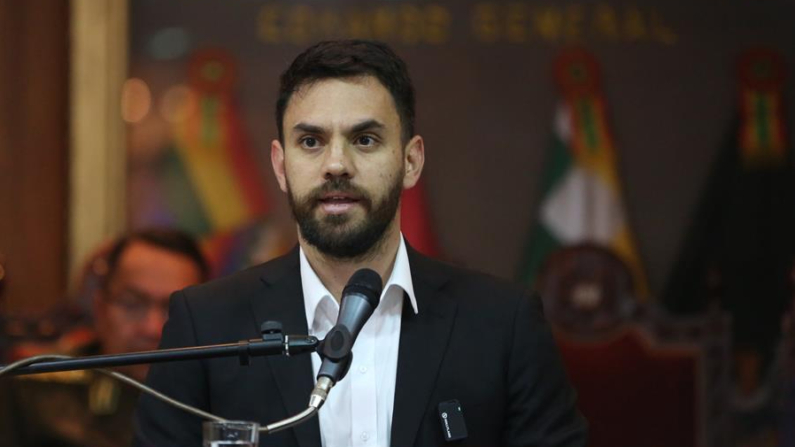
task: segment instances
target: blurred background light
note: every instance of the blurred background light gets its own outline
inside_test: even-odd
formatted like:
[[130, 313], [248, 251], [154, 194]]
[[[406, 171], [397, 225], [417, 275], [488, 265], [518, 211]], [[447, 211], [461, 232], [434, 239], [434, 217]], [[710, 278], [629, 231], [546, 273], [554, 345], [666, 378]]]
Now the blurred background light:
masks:
[[146, 82], [139, 78], [130, 78], [124, 82], [122, 89], [121, 108], [121, 114], [124, 121], [130, 123], [137, 123], [144, 119], [149, 112], [151, 105], [151, 93], [149, 87]]
[[184, 28], [178, 27], [171, 27], [169, 28], [164, 28], [154, 33], [148, 43], [148, 52], [151, 57], [156, 60], [170, 60], [177, 59], [183, 56], [188, 52], [190, 45], [190, 36]]

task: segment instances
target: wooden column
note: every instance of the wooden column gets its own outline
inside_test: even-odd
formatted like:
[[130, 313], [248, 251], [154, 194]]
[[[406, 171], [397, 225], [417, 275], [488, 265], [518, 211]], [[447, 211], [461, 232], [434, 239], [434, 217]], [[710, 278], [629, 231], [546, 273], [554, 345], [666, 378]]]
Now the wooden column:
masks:
[[71, 105], [70, 110], [72, 154], [70, 158], [69, 269], [71, 278], [78, 273], [87, 257], [102, 242], [121, 233], [126, 227], [126, 150], [125, 125], [121, 117], [121, 89], [127, 74], [128, 48], [128, 0], [71, 0]]

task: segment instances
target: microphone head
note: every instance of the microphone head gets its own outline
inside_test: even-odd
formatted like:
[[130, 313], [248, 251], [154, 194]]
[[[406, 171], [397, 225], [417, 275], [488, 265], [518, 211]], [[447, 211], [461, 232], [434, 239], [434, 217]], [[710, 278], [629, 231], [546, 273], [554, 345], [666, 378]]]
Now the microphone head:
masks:
[[365, 297], [374, 310], [378, 305], [383, 286], [382, 280], [379, 274], [372, 269], [364, 268], [355, 272], [351, 277], [343, 290], [343, 297], [350, 293], [356, 293]]
[[319, 353], [323, 358], [323, 362], [318, 373], [318, 377], [328, 377], [334, 384], [344, 377], [350, 365], [351, 350], [359, 333], [378, 305], [382, 289], [382, 281], [380, 275], [370, 269], [364, 268], [354, 273], [343, 290], [337, 323], [328, 333], [321, 346]]

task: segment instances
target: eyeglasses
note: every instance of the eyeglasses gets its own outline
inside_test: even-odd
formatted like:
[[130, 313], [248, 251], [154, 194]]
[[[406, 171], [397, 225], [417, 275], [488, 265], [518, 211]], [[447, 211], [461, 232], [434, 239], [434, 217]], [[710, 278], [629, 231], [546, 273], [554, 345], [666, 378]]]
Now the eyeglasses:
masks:
[[154, 309], [159, 312], [164, 316], [168, 316], [168, 309], [169, 305], [168, 300], [156, 300], [145, 295], [128, 290], [126, 290], [107, 298], [108, 303], [115, 306], [124, 312], [126, 316], [133, 320], [143, 320], [148, 316], [150, 309]]

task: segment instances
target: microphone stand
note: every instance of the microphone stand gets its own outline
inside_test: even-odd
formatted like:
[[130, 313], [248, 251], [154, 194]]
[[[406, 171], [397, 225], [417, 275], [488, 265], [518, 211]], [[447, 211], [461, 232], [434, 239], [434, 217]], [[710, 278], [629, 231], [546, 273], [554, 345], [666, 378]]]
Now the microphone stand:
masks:
[[[102, 370], [101, 368], [140, 364], [144, 364], [209, 358], [238, 357], [241, 365], [245, 366], [249, 365], [251, 356], [291, 355], [315, 352], [319, 342], [316, 337], [303, 335], [283, 335], [281, 322], [267, 321], [261, 325], [262, 339], [243, 340], [235, 343], [146, 351], [121, 354], [88, 356], [76, 358], [56, 355], [47, 355], [24, 359], [7, 365], [0, 365], [0, 377], [4, 375], [22, 375], [90, 369], [98, 369], [175, 406], [198, 416], [222, 422], [224, 419], [174, 400], [120, 373]], [[312, 401], [306, 410], [294, 416], [260, 428], [260, 432], [271, 433], [297, 425], [315, 414], [322, 403]]]
[[[241, 365], [247, 366], [252, 356], [289, 355], [314, 352], [319, 342], [315, 336], [284, 335], [281, 331], [281, 324], [276, 322], [265, 322], [262, 326], [262, 340], [254, 339], [224, 344], [136, 352], [121, 354], [88, 356], [69, 359], [39, 362], [9, 371], [7, 375], [20, 375], [89, 369], [184, 360], [191, 360], [208, 358], [239, 357]], [[8, 365], [1, 365], [1, 371]]]

